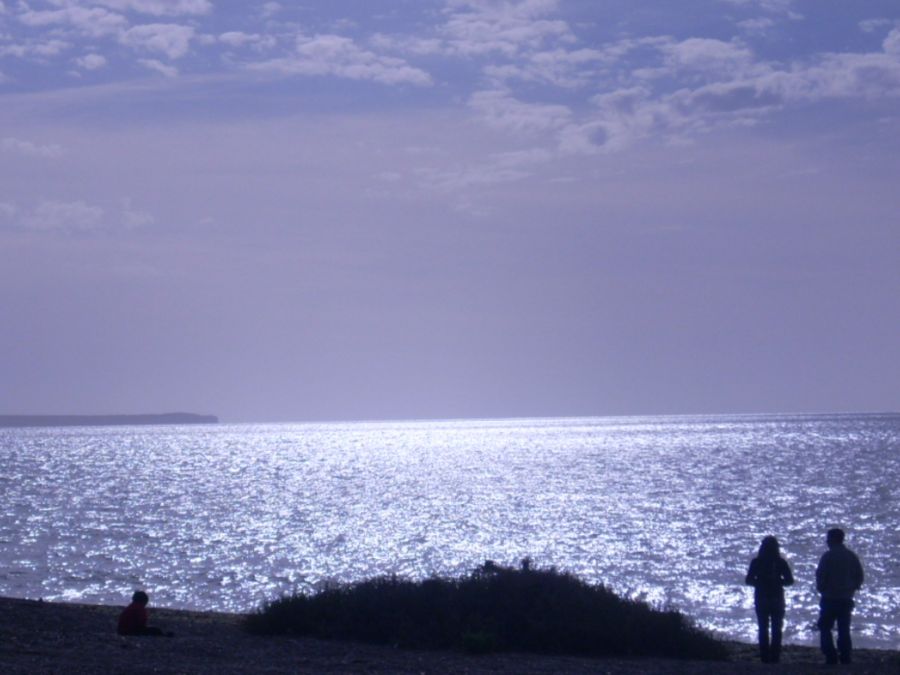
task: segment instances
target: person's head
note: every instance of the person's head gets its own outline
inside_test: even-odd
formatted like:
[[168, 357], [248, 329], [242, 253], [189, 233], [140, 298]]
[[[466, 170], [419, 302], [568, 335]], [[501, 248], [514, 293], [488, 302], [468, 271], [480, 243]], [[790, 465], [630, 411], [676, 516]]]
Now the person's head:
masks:
[[844, 543], [845, 534], [843, 530], [839, 528], [833, 528], [828, 530], [826, 540], [828, 546], [830, 547], [840, 545]]
[[132, 597], [132, 603], [139, 604], [145, 606], [149, 603], [149, 596], [143, 591], [139, 590], [135, 591]]
[[764, 537], [760, 545], [758, 556], [765, 559], [772, 558], [776, 558], [780, 556], [780, 548], [779, 543], [776, 537], [769, 534], [768, 536]]

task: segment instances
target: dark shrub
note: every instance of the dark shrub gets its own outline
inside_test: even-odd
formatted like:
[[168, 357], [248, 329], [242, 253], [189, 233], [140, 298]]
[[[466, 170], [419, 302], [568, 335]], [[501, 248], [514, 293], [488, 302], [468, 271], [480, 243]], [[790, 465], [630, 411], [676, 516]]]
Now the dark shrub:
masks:
[[603, 586], [589, 584], [571, 575], [551, 570], [534, 570], [525, 562], [521, 570], [500, 567], [489, 562], [464, 579], [435, 578], [414, 582], [391, 576], [332, 586], [313, 595], [296, 595], [275, 600], [247, 618], [246, 629], [257, 634], [299, 634], [328, 639], [347, 639], [417, 648], [452, 648], [477, 653], [496, 651], [524, 651], [559, 654], [657, 656], [688, 658], [723, 659], [728, 655], [723, 645], [690, 623], [680, 612], [657, 610], [642, 601], [622, 599]]

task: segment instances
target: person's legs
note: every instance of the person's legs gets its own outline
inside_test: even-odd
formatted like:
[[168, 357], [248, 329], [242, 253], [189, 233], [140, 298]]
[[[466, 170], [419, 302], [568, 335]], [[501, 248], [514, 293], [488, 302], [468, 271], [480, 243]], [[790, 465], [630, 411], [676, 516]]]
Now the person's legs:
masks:
[[760, 658], [764, 662], [778, 663], [780, 658], [785, 610], [783, 599], [778, 597], [761, 599], [756, 605], [759, 633]]
[[820, 631], [820, 646], [828, 664], [837, 664], [838, 658], [833, 639], [832, 631], [836, 618], [833, 602], [823, 598], [820, 602], [820, 614], [818, 622], [818, 626]]
[[769, 656], [772, 663], [778, 663], [780, 659], [783, 626], [785, 611], [783, 604], [779, 603], [772, 608], [771, 617], [771, 644]]
[[770, 661], [769, 626], [770, 614], [768, 604], [763, 601], [758, 600], [755, 605], [758, 627], [758, 639], [760, 658], [762, 662], [767, 663]]
[[841, 663], [850, 663], [852, 655], [852, 641], [850, 632], [851, 614], [853, 606], [853, 600], [842, 601], [836, 615], [838, 634], [837, 643], [837, 647]]

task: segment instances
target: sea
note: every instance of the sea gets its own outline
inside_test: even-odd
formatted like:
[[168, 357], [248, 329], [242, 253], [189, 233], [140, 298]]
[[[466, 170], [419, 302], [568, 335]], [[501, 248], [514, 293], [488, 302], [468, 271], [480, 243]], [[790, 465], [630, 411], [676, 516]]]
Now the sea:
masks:
[[848, 545], [861, 557], [867, 577], [853, 616], [856, 645], [900, 650], [900, 414], [843, 414], [526, 419], [181, 426], [30, 428], [0, 429], [0, 596], [123, 605], [136, 588], [146, 589], [154, 606], [234, 612], [249, 612], [282, 595], [391, 573], [416, 580], [434, 575], [466, 575], [487, 560], [511, 566], [529, 557], [534, 566], [560, 569], [656, 606], [680, 610], [700, 626], [728, 639], [755, 640], [752, 590], [743, 582], [763, 535], [775, 534], [797, 580], [787, 591], [787, 642], [815, 645], [817, 604], [814, 573], [829, 527], [844, 527]]

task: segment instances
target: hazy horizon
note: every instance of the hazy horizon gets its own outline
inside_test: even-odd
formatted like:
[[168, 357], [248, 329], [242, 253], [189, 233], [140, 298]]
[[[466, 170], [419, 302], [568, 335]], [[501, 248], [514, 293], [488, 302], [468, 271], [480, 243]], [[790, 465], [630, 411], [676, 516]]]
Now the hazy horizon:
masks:
[[109, 414], [185, 410], [241, 422], [503, 418], [791, 412], [872, 412], [900, 410], [900, 189], [900, 6], [894, 0], [824, 3], [808, 0], [647, 0], [456, 0], [221, 3], [211, 0], [0, 0], [0, 414]]
[[227, 425], [232, 424], [294, 424], [305, 425], [328, 424], [362, 424], [436, 422], [473, 422], [586, 419], [607, 420], [613, 419], [670, 418], [717, 418], [802, 417], [885, 416], [900, 415], [900, 411], [895, 410], [845, 411], [771, 411], [741, 412], [731, 411], [711, 413], [696, 412], [690, 413], [644, 413], [613, 415], [609, 414], [548, 415], [473, 417], [362, 418], [354, 419], [343, 418], [249, 419], [224, 419], [213, 411], [162, 410], [148, 412], [138, 411], [87, 413], [9, 413], [0, 410], [0, 417], [125, 417], [141, 415], [193, 414], [203, 416], [210, 415], [218, 418], [217, 424]]

